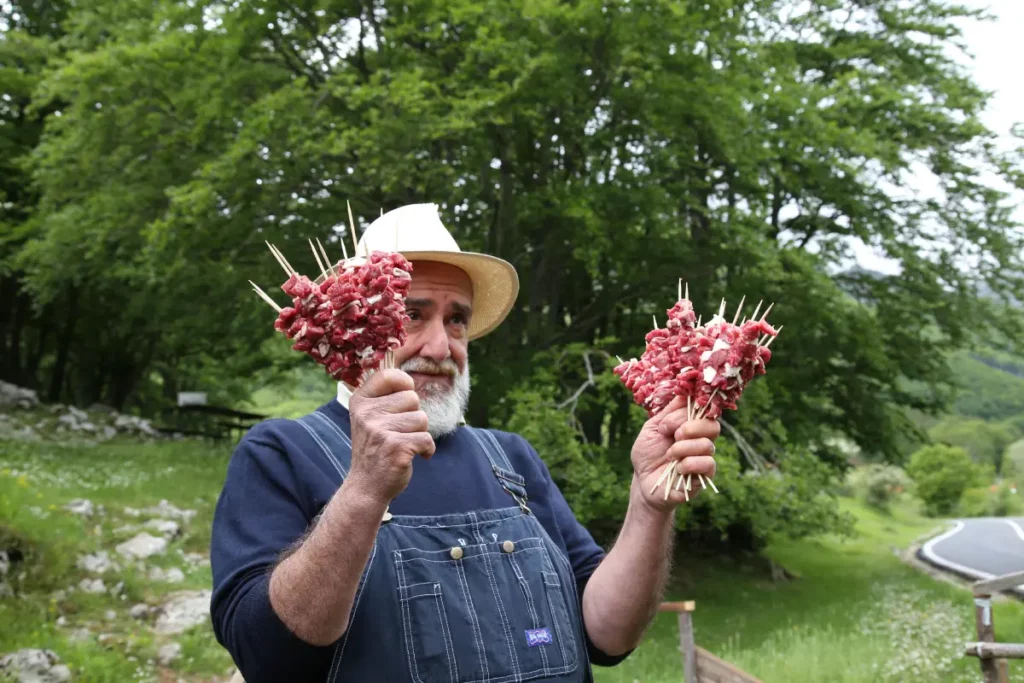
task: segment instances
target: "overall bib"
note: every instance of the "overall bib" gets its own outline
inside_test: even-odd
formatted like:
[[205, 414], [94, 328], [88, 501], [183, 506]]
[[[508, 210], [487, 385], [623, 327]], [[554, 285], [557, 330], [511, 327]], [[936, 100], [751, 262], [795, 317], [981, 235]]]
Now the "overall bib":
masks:
[[[575, 578], [568, 560], [529, 510], [524, 478], [515, 472], [496, 438], [486, 430], [469, 429], [480, 451], [464, 457], [486, 457], [494, 474], [493, 483], [509, 495], [510, 507], [436, 516], [385, 516], [356, 591], [349, 627], [336, 646], [327, 682], [507, 683], [532, 680], [578, 682], [592, 680], [586, 648]], [[297, 420], [310, 433], [338, 475], [339, 487], [351, 464], [351, 440], [327, 415], [317, 412]]]

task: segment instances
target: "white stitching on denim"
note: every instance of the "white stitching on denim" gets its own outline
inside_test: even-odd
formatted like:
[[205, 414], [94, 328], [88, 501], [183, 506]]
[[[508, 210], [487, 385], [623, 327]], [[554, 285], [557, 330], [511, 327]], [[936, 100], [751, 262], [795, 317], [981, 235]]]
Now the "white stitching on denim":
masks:
[[[553, 628], [555, 631], [561, 653], [563, 666], [571, 666], [565, 648], [564, 640], [559, 628], [559, 619], [556, 613], [556, 606], [553, 601], [552, 593], [557, 592], [557, 595], [560, 600], [567, 619], [570, 620], [570, 623], [565, 625], [571, 627], [571, 617], [566, 606], [560, 585], [554, 586], [548, 584], [544, 581], [542, 576], [543, 587], [552, 617]], [[574, 659], [572, 663], [575, 664], [576, 655], [575, 652], [575, 638], [570, 632], [571, 641], [573, 644], [573, 653]]]
[[510, 630], [510, 624], [501, 599], [494, 576], [490, 569], [490, 562], [485, 559], [484, 566], [501, 619], [504, 632], [505, 632], [506, 640], [513, 661], [514, 671], [516, 677], [514, 680], [522, 680], [522, 674], [516, 653], [515, 646]]
[[344, 478], [344, 469], [336, 459], [330, 449], [321, 439], [315, 428], [307, 424], [301, 417], [297, 422], [303, 427], [320, 446], [325, 455], [335, 467], [341, 477]]
[[341, 437], [343, 442], [345, 442], [347, 446], [351, 447], [351, 440], [349, 436], [345, 434], [343, 430], [332, 420], [318, 411], [314, 411], [311, 415], [319, 418], [335, 431]]
[[516, 472], [503, 448], [497, 440], [493, 433], [488, 430], [484, 430], [485, 437], [488, 437], [507, 466], [506, 469], [510, 471]]
[[486, 657], [485, 650], [474, 603], [472, 599], [461, 563], [457, 562], [455, 564], [456, 574], [459, 579], [461, 589], [469, 607], [470, 622], [474, 637], [475, 642], [478, 648], [478, 657], [482, 665], [483, 669], [484, 678], [479, 680], [486, 681], [490, 681], [489, 669]]
[[[559, 549], [545, 529], [535, 517], [530, 517], [531, 522], [537, 527], [547, 540], [547, 545], [551, 548], [567, 570], [577, 616], [578, 634], [574, 634], [572, 643], [576, 656], [573, 671], [581, 658], [578, 654], [579, 646], [576, 636], [585, 637], [586, 628], [582, 612], [582, 604], [575, 577], [575, 573], [567, 557]], [[589, 658], [585, 658], [585, 665], [592, 678], [592, 672]], [[569, 609], [568, 604], [565, 609]]]
[[[411, 631], [411, 608], [408, 601], [399, 600], [402, 618], [403, 632], [407, 653], [407, 658], [411, 676], [418, 683], [423, 683], [419, 677]], [[396, 568], [399, 576], [399, 585], [400, 589], [405, 582], [403, 569], [399, 564]]]
[[483, 451], [489, 462], [493, 468], [500, 465], [496, 462], [490, 449], [484, 442], [478, 434], [476, 429], [470, 428], [469, 432], [477, 442]]
[[[507, 553], [508, 559], [511, 565], [526, 599], [534, 630], [542, 628], [546, 625], [541, 624], [531, 593], [530, 588], [521, 570], [512, 553]], [[545, 648], [541, 646], [540, 653], [543, 667], [546, 673], [550, 671], [550, 665], [548, 661]]]
[[454, 645], [448, 625], [443, 599], [443, 594], [440, 589], [440, 585], [438, 582], [438, 591], [435, 596], [444, 632], [444, 641], [450, 662], [450, 677], [452, 683], [457, 683], [458, 679], [458, 673], [457, 662], [454, 649]]

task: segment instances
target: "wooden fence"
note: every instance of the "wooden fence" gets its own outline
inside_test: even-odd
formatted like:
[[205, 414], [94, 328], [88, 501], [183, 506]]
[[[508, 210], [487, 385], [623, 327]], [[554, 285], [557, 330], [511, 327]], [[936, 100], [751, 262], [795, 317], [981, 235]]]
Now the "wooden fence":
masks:
[[979, 657], [984, 683], [1008, 683], [1007, 659], [1024, 659], [1024, 644], [1007, 644], [995, 642], [995, 632], [991, 601], [992, 594], [1011, 589], [1024, 583], [1024, 571], [973, 583], [972, 590], [974, 597], [976, 626], [978, 641], [965, 644], [965, 655]]
[[692, 615], [695, 609], [695, 601], [661, 603], [658, 612], [672, 612], [678, 614], [680, 641], [680, 648], [682, 656], [684, 683], [763, 683], [759, 679], [718, 658], [706, 650], [695, 645]]

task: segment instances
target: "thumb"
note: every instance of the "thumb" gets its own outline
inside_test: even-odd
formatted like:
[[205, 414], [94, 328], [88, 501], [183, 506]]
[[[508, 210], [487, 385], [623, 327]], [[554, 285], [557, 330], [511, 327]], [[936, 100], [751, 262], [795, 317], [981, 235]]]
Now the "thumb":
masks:
[[377, 398], [404, 391], [415, 390], [414, 380], [406, 372], [395, 369], [378, 370], [363, 384], [355, 392], [367, 398]]
[[666, 417], [673, 412], [682, 408], [686, 405], [683, 397], [677, 395], [673, 400], [647, 421], [647, 426], [653, 428], [657, 428]]

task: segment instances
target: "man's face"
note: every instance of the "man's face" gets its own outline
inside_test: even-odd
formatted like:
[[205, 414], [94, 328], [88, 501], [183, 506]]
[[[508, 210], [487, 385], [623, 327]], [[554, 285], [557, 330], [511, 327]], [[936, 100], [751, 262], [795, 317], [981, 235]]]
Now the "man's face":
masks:
[[465, 410], [469, 395], [468, 328], [472, 310], [472, 286], [468, 275], [460, 269], [447, 264], [425, 261], [413, 262], [413, 273], [406, 301], [406, 310], [411, 320], [406, 327], [408, 337], [405, 344], [395, 352], [397, 365], [412, 377], [424, 411], [428, 414], [429, 430], [435, 438], [455, 429]]

